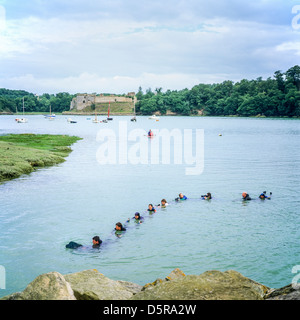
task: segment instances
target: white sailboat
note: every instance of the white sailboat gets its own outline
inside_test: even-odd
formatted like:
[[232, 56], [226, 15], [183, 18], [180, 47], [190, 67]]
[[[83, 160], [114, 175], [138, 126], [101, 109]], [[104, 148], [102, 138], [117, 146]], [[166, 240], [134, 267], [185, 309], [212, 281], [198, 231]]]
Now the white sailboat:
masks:
[[134, 115], [131, 119], [132, 122], [136, 122], [137, 121], [136, 116], [135, 102], [136, 101], [132, 101], [134, 102]]
[[69, 123], [76, 123], [78, 122], [72, 119], [73, 118], [68, 118], [67, 121]]
[[101, 122], [97, 119], [97, 115], [96, 110], [95, 108], [95, 119], [91, 121], [94, 123], [99, 123]]
[[15, 120], [19, 123], [27, 123], [28, 121], [29, 120], [24, 117], [24, 107], [25, 109], [24, 104], [24, 96], [23, 99], [23, 117], [21, 118], [16, 118]]
[[50, 106], [50, 111], [49, 115], [44, 115], [45, 119], [54, 120], [56, 116], [55, 114], [52, 114], [51, 109], [51, 103]]
[[159, 121], [159, 116], [158, 118], [155, 114], [151, 116], [150, 115], [149, 119]]
[[51, 103], [50, 105], [50, 113], [48, 117], [49, 120], [54, 120], [56, 116], [55, 114], [52, 114], [51, 109]]

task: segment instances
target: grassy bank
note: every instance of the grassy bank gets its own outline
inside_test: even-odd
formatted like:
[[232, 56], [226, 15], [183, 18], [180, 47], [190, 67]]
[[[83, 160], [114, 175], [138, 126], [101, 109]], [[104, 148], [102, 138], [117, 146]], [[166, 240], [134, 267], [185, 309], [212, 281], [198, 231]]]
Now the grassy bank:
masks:
[[12, 179], [17, 178], [23, 174], [27, 174], [41, 167], [56, 165], [65, 161], [65, 159], [72, 150], [69, 146], [81, 139], [79, 137], [62, 135], [45, 135], [23, 134], [19, 134], [17, 135], [10, 135], [0, 136], [0, 183]]
[[[85, 114], [93, 115], [97, 112], [97, 115], [105, 115], [105, 117], [108, 113], [109, 103], [97, 103], [92, 107], [93, 106], [88, 106], [83, 109], [84, 110], [79, 110], [73, 109], [68, 111], [64, 111], [62, 115], [74, 115], [78, 114], [83, 115], [81, 114], [87, 115]], [[134, 111], [134, 104], [129, 102], [111, 102], [110, 105], [110, 115], [114, 116], [115, 115], [133, 115]]]

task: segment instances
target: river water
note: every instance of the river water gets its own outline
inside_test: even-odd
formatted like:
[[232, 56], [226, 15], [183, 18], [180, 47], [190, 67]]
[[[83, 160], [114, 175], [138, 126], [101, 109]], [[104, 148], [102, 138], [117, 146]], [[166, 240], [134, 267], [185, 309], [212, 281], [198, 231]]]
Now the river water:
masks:
[[[2, 286], [0, 296], [23, 290], [29, 282], [42, 273], [57, 271], [64, 274], [95, 268], [111, 279], [131, 281], [142, 285], [167, 276], [174, 268], [180, 268], [185, 274], [199, 274], [212, 269], [223, 271], [233, 269], [254, 280], [270, 287], [277, 288], [291, 283], [296, 274], [292, 274], [292, 268], [300, 264], [300, 217], [299, 213], [300, 169], [300, 121], [296, 119], [182, 117], [161, 117], [159, 121], [150, 120], [146, 117], [139, 117], [137, 122], [131, 122], [129, 117], [114, 117], [113, 122], [96, 124], [84, 116], [72, 117], [78, 123], [68, 124], [66, 116], [58, 116], [53, 122], [39, 116], [28, 116], [29, 122], [25, 124], [16, 123], [13, 116], [0, 116], [0, 134], [11, 133], [43, 133], [77, 135], [83, 138], [72, 146], [73, 151], [64, 163], [53, 167], [40, 169], [33, 173], [0, 185], [0, 258]], [[138, 157], [142, 152], [133, 153], [138, 144], [128, 139], [126, 148], [119, 143], [126, 138], [119, 133], [126, 132], [129, 136], [137, 132], [147, 132], [150, 128], [158, 134], [152, 140], [145, 137], [143, 143], [149, 148], [160, 140], [159, 134], [174, 132], [181, 136], [183, 145], [192, 145], [194, 158], [198, 145], [201, 162], [201, 174], [187, 175], [185, 169], [194, 165], [183, 156], [182, 164], [177, 164], [172, 155], [174, 151], [181, 150], [180, 140], [171, 139], [169, 145], [171, 154], [169, 163], [164, 163], [162, 153], [169, 148], [161, 142], [160, 152], [152, 160], [150, 151], [144, 163], [134, 163], [132, 156]], [[144, 218], [143, 224], [127, 223], [127, 232], [118, 238], [113, 231], [116, 222], [125, 223], [137, 210]], [[104, 241], [100, 249], [69, 250], [64, 246], [73, 240], [89, 247], [95, 234]], [[110, 144], [116, 147], [115, 163], [100, 164], [98, 155]], [[163, 197], [171, 204], [151, 215], [146, 211], [149, 203], [158, 204]], [[272, 192], [272, 200], [259, 200], [258, 196], [263, 191]], [[244, 190], [255, 200], [247, 202], [241, 201], [241, 195]], [[189, 199], [181, 202], [173, 201], [182, 191]], [[200, 196], [210, 191], [213, 197], [211, 201], [200, 200]], [[120, 155], [127, 154], [128, 161], [124, 164], [118, 159]], [[99, 132], [111, 137], [99, 142]], [[197, 140], [197, 129], [204, 134], [204, 140]], [[185, 139], [187, 132], [192, 132], [191, 139]]]

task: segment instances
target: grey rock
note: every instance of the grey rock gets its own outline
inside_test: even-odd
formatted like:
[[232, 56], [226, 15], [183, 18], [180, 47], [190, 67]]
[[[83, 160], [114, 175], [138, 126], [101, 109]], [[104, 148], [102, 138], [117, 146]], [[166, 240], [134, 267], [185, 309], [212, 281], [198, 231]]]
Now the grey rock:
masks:
[[28, 285], [23, 292], [19, 293], [15, 293], [3, 298], [3, 300], [76, 300], [76, 299], [70, 285], [59, 272], [52, 272], [45, 274], [39, 276]]
[[235, 271], [230, 270], [225, 272], [215, 271], [208, 271], [200, 275], [189, 275], [169, 281], [164, 281], [153, 286], [150, 286], [145, 290], [133, 296], [130, 300], [263, 300], [264, 297], [269, 288], [252, 280], [247, 278]]
[[81, 272], [65, 275], [65, 279], [69, 282], [74, 292], [75, 296], [78, 300], [126, 300], [132, 297], [135, 292], [139, 291], [137, 286], [131, 285], [127, 282], [115, 281], [108, 278], [96, 270], [87, 270]]
[[266, 294], [265, 299], [268, 300], [300, 300], [300, 285], [298, 284], [291, 284], [289, 285], [279, 289], [272, 289]]

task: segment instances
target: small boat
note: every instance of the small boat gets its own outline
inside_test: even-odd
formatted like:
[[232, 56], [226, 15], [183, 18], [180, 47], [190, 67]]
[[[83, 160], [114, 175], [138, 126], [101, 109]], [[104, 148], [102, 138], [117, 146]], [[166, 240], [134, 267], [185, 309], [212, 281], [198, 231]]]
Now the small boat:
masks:
[[73, 120], [70, 118], [68, 118], [67, 121], [69, 123], [77, 123], [77, 121]]
[[56, 117], [56, 115], [51, 113], [51, 104], [50, 107], [50, 111], [49, 115], [44, 115], [45, 118], [49, 120], [54, 120]]
[[53, 120], [57, 117], [55, 116], [57, 115], [53, 114], [46, 117], [46, 118], [50, 120]]
[[28, 121], [28, 119], [24, 118], [16, 118], [15, 121], [16, 119], [17, 123], [27, 123]]
[[100, 122], [97, 118], [97, 114], [95, 110], [95, 118], [91, 121], [94, 123], [100, 123]]
[[17, 118], [14, 120], [18, 123], [27, 123], [28, 121], [29, 120], [24, 117], [24, 96], [23, 99], [23, 118]]
[[158, 118], [155, 114], [149, 117], [149, 119], [153, 120], [157, 120], [158, 122], [159, 118], [159, 116]]
[[109, 118], [110, 112], [110, 103], [109, 101], [108, 114], [107, 120], [110, 121], [114, 119], [110, 117]]
[[137, 121], [136, 116], [136, 111], [135, 100], [134, 103], [134, 115], [131, 119], [132, 122], [136, 122]]

